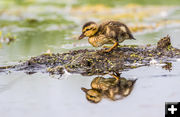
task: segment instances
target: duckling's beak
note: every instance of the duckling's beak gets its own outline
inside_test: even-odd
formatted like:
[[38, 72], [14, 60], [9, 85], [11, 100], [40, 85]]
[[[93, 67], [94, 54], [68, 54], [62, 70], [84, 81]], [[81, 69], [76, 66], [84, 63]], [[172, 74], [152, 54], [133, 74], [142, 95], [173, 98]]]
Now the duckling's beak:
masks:
[[88, 90], [88, 89], [82, 87], [81, 90], [85, 92], [86, 94]]
[[79, 40], [83, 39], [85, 36], [83, 33], [79, 36]]

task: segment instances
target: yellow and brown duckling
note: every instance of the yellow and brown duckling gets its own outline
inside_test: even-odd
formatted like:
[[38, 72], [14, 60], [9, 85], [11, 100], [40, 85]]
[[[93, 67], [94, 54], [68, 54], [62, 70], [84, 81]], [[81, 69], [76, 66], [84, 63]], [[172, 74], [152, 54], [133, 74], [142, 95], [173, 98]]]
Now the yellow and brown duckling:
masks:
[[118, 94], [119, 90], [117, 86], [118, 81], [117, 83], [116, 80], [117, 79], [111, 78], [106, 78], [100, 77], [96, 77], [91, 83], [91, 88], [93, 89], [80, 88], [86, 93], [86, 97], [88, 101], [95, 103], [97, 103], [101, 101], [103, 97], [106, 97], [112, 100], [116, 100], [115, 97], [116, 94]]
[[118, 21], [108, 21], [103, 23], [98, 26], [98, 25], [94, 22], [91, 21], [84, 24], [82, 29], [82, 33], [79, 37], [79, 40], [84, 38], [85, 37], [89, 37], [89, 39], [88, 40], [91, 45], [95, 47], [99, 47], [105, 44], [112, 44], [114, 45], [107, 50], [104, 51], [109, 52], [114, 48], [117, 47], [119, 43], [123, 42], [124, 40], [131, 39], [135, 39], [131, 33], [131, 32], [128, 27], [124, 24]]
[[131, 92], [135, 83], [136, 80], [127, 80], [124, 78], [119, 78], [119, 80], [118, 80], [114, 78], [110, 78], [96, 77], [91, 83], [91, 88], [93, 89], [89, 89], [83, 88], [81, 89], [86, 93], [86, 97], [90, 102], [97, 103], [101, 101], [103, 97], [104, 97], [108, 98], [114, 101], [115, 100], [122, 99], [120, 98], [116, 98], [117, 95], [123, 97], [124, 97], [128, 96]]

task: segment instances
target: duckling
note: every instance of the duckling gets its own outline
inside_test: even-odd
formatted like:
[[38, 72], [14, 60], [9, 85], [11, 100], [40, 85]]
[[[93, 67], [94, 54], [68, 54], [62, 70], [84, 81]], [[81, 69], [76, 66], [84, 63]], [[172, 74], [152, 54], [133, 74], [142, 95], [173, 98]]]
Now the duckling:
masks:
[[[118, 80], [114, 78], [110, 78], [98, 77], [94, 78], [92, 82], [91, 83], [91, 89], [81, 88], [85, 93], [86, 95], [87, 100], [91, 101], [89, 102], [97, 103], [101, 101], [104, 97], [108, 98], [114, 101], [120, 99], [121, 99], [128, 96], [131, 92], [136, 81], [137, 80], [127, 80], [124, 78], [118, 76], [116, 76], [120, 78]], [[118, 99], [117, 96], [120, 96]]]
[[103, 23], [98, 26], [95, 22], [91, 21], [84, 24], [82, 29], [82, 33], [79, 37], [79, 40], [84, 38], [85, 37], [89, 37], [88, 40], [91, 45], [95, 47], [99, 47], [105, 44], [112, 44], [114, 45], [107, 50], [105, 50], [105, 52], [109, 52], [113, 49], [118, 46], [118, 44], [124, 41], [124, 40], [131, 39], [135, 39], [131, 33], [131, 32], [128, 27], [124, 24], [118, 21], [108, 21]]
[[94, 103], [97, 103], [101, 101], [103, 97], [106, 97], [112, 100], [116, 100], [115, 97], [116, 93], [117, 95], [119, 91], [119, 87], [117, 87], [118, 82], [117, 81], [115, 78], [110, 78], [96, 77], [96, 79], [95, 77], [91, 83], [91, 87], [92, 89], [81, 88], [81, 90], [83, 90], [85, 92], [87, 100]]

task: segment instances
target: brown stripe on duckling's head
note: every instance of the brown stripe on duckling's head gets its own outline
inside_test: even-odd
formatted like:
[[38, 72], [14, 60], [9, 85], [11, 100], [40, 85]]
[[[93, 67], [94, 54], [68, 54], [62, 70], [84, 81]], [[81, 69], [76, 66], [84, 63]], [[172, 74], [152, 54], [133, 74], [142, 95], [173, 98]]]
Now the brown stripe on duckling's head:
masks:
[[83, 29], [88, 26], [92, 24], [97, 24], [95, 22], [91, 21], [88, 22], [83, 25]]
[[85, 37], [90, 37], [94, 35], [98, 30], [98, 27], [96, 23], [92, 21], [91, 21], [89, 22], [88, 22], [84, 24], [82, 29], [82, 33], [79, 37], [79, 39], [81, 39]]

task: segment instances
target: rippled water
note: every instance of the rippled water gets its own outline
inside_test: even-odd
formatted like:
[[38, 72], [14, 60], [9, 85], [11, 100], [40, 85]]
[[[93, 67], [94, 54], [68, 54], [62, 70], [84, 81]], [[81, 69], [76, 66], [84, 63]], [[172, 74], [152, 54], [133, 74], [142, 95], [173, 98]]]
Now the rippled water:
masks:
[[[37, 73], [32, 75], [28, 75], [22, 72], [14, 72], [9, 74], [1, 73], [0, 76], [0, 112], [2, 117], [51, 117], [49, 116], [56, 117], [65, 116], [70, 117], [74, 116], [81, 117], [86, 116], [97, 117], [102, 116], [106, 117], [111, 116], [123, 116], [130, 117], [134, 116], [141, 117], [164, 117], [164, 105], [166, 101], [179, 101], [180, 97], [180, 60], [174, 60], [172, 64], [172, 71], [163, 70], [160, 65], [154, 65], [147, 67], [143, 67], [124, 72], [123, 71], [122, 76], [131, 79], [138, 79], [130, 96], [121, 100], [114, 102], [104, 98], [100, 103], [96, 104], [89, 103], [86, 99], [84, 94], [80, 88], [83, 87], [90, 88], [90, 83], [95, 76], [88, 77], [77, 74], [71, 74], [67, 73], [58, 80], [59, 75], [53, 77], [48, 74]], [[45, 52], [49, 49], [53, 52], [58, 53], [56, 52], [62, 53], [73, 49], [94, 48], [90, 46], [86, 40], [78, 41], [77, 38], [81, 31], [81, 27], [84, 22], [90, 20], [100, 21], [97, 17], [91, 18], [91, 17], [83, 19], [76, 14], [72, 14], [71, 8], [72, 6], [71, 0], [69, 0], [69, 4], [67, 6], [55, 4], [40, 4], [16, 5], [12, 3], [7, 3], [1, 2], [0, 7], [0, 31], [2, 31], [2, 36], [9, 32], [17, 37], [17, 39], [9, 45], [2, 43], [2, 47], [0, 49], [0, 65], [9, 65], [16, 64], [21, 60], [26, 60], [33, 56], [39, 55]], [[168, 34], [171, 36], [171, 40], [174, 47], [180, 48], [180, 43], [179, 39], [180, 35], [180, 24], [167, 24], [165, 27], [139, 33], [134, 33], [137, 40], [132, 42], [127, 41], [122, 44], [137, 44], [141, 45], [150, 44], [154, 44], [162, 37]], [[178, 7], [169, 12], [168, 16], [164, 20], [180, 20], [180, 8]], [[147, 23], [151, 23], [161, 19], [161, 17], [158, 18], [152, 17], [143, 21]], [[119, 12], [115, 7], [113, 12]], [[81, 1], [78, 2], [82, 4]]]

